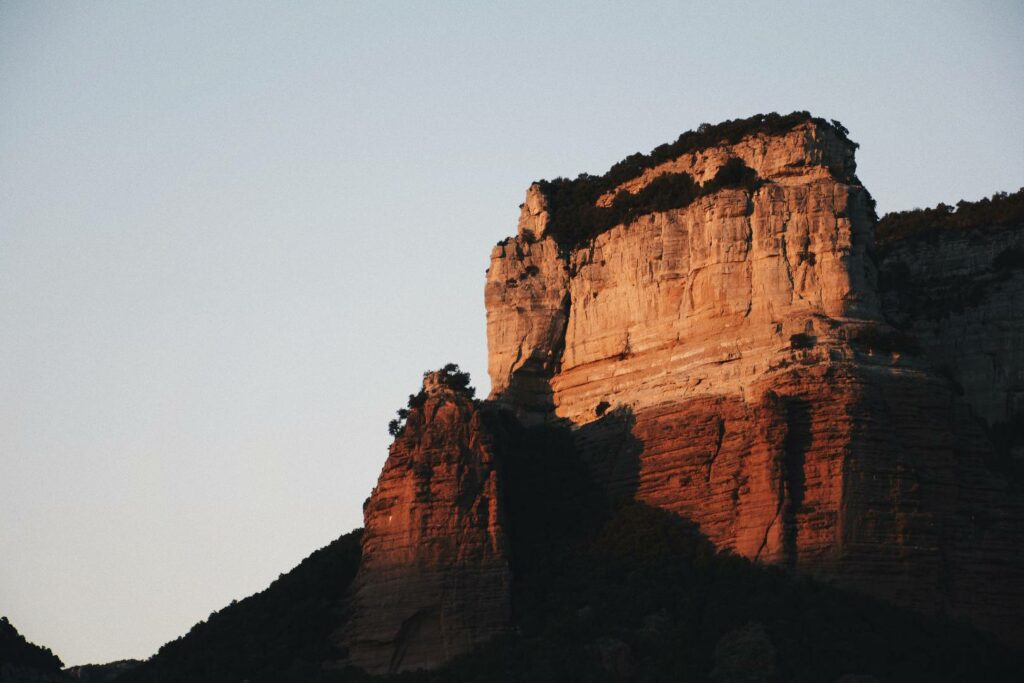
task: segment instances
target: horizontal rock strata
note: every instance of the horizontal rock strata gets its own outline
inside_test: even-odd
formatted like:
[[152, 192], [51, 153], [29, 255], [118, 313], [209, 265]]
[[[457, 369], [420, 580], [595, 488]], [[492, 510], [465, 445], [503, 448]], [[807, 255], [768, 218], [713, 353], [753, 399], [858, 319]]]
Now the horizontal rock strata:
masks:
[[921, 350], [913, 335], [890, 326], [882, 317], [873, 252], [873, 215], [868, 194], [855, 178], [854, 146], [827, 126], [810, 121], [783, 135], [754, 134], [740, 141], [690, 153], [650, 169], [597, 199], [607, 205], [620, 191], [636, 194], [662, 173], [686, 172], [706, 183], [731, 159], [739, 158], [759, 176], [756, 186], [721, 189], [679, 208], [640, 214], [569, 249], [551, 233], [551, 215], [540, 185], [529, 188], [517, 235], [494, 248], [485, 291], [492, 398], [516, 411], [524, 420], [572, 424], [594, 474], [612, 494], [653, 504], [692, 519], [715, 544], [759, 561], [786, 565], [917, 609], [954, 613], [1013, 640], [1024, 637], [1020, 614], [1024, 566], [1019, 548], [1024, 521], [1019, 495], [988, 464], [992, 447], [953, 383]]

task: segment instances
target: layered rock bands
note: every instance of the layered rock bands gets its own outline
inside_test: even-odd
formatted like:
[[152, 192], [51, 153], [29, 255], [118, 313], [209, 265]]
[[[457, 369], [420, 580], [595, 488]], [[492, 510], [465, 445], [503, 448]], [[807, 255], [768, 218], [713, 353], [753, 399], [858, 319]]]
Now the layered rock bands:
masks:
[[[1005, 415], [1018, 400], [1019, 375], [993, 368], [1021, 367], [1021, 315], [1001, 298], [963, 313], [941, 332], [914, 322], [927, 351], [937, 351], [947, 365], [965, 368], [966, 401], [953, 379], [912, 335], [885, 322], [878, 293], [870, 197], [854, 176], [853, 146], [831, 128], [810, 121], [782, 135], [756, 134], [730, 144], [690, 153], [651, 169], [605, 194], [598, 203], [623, 191], [637, 193], [660, 174], [686, 172], [705, 182], [731, 159], [740, 158], [761, 180], [755, 188], [723, 189], [677, 209], [646, 213], [567, 250], [551, 235], [549, 210], [540, 186], [532, 187], [522, 208], [519, 235], [498, 245], [492, 253], [486, 289], [491, 399], [515, 409], [525, 421], [567, 423], [575, 427], [596, 478], [614, 495], [641, 500], [690, 518], [717, 545], [761, 562], [777, 563], [918, 609], [952, 613], [1013, 640], [1022, 638], [1024, 507], [1004, 476], [990, 466], [992, 448], [978, 414]], [[904, 261], [915, 277], [964, 252], [952, 247], [945, 256], [918, 252]], [[994, 339], [973, 344], [971, 335], [989, 335], [971, 322], [1013, 318]]]

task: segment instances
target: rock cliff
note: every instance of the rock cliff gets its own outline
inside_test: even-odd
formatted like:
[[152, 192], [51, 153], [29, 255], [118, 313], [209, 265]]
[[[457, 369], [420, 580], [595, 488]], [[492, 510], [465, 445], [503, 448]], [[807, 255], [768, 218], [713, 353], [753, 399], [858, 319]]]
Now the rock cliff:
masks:
[[[913, 337], [885, 321], [876, 283], [873, 201], [855, 176], [854, 146], [841, 127], [808, 117], [787, 130], [759, 131], [644, 164], [639, 173], [601, 189], [587, 215], [604, 216], [617, 205], [633, 206], [622, 221], [572, 240], [562, 239], [565, 182], [556, 197], [543, 182], [529, 188], [516, 235], [494, 247], [485, 290], [492, 400], [510, 408], [526, 422], [570, 425], [595, 477], [612, 495], [651, 504], [692, 520], [714, 544], [758, 561], [780, 564], [914, 608], [956, 614], [1009, 639], [1022, 639], [1024, 508], [1019, 494], [991, 464], [992, 443], [970, 409], [990, 399], [962, 400], [954, 383]], [[641, 204], [661, 179], [681, 178], [684, 173], [701, 188], [678, 201]], [[757, 182], [718, 184], [725, 168], [751, 169]], [[1021, 330], [1006, 326], [1001, 353], [1020, 356]], [[1005, 303], [977, 315], [1007, 318]], [[977, 393], [991, 391], [978, 376]], [[926, 351], [938, 346], [925, 336]], [[584, 176], [577, 183], [601, 184]], [[1006, 391], [1018, 381], [1007, 376]]]
[[710, 179], [729, 159], [741, 158], [763, 181], [757, 190], [724, 189], [677, 210], [648, 213], [609, 230], [566, 254], [544, 230], [545, 211], [538, 186], [530, 188], [517, 237], [498, 245], [491, 255], [486, 291], [492, 397], [524, 409], [553, 406], [555, 414], [581, 424], [597, 418], [602, 400], [636, 409], [689, 395], [735, 392], [790, 355], [791, 337], [815, 336], [813, 355], [827, 357], [827, 348], [839, 335], [833, 320], [879, 320], [873, 263], [866, 256], [873, 228], [866, 191], [854, 181], [853, 148], [827, 127], [807, 122], [782, 136], [756, 135], [735, 144], [696, 151], [657, 166], [613, 191], [639, 192], [643, 181], [681, 169], [697, 179]]
[[409, 414], [393, 444], [376, 488], [366, 503], [361, 565], [350, 592], [351, 617], [338, 639], [349, 650], [346, 663], [379, 674], [436, 666], [507, 629], [510, 617], [510, 588], [509, 551], [504, 524], [500, 460], [496, 456], [494, 438], [471, 397], [451, 381], [451, 374], [444, 371], [426, 374], [422, 392], [412, 399]]
[[[874, 202], [856, 177], [855, 147], [840, 124], [793, 113], [706, 126], [646, 155], [633, 155], [603, 175], [533, 183], [521, 207], [518, 232], [493, 248], [485, 291], [491, 396], [483, 405], [474, 401], [456, 365], [431, 374], [392, 427], [396, 436], [377, 486], [366, 504], [361, 564], [346, 601], [348, 620], [335, 641], [347, 654], [342, 663], [380, 674], [436, 667], [513, 627], [512, 601], [525, 593], [535, 616], [549, 557], [561, 543], [583, 543], [608, 501], [628, 502], [690, 524], [715, 548], [815, 577], [921, 612], [953, 615], [1012, 642], [1024, 642], [1024, 501], [1007, 468], [998, 466], [991, 425], [1011, 422], [1021, 409], [1022, 335], [1019, 231], [988, 233], [981, 248], [967, 234], [934, 243], [891, 245], [876, 253]], [[631, 648], [619, 639], [601, 636], [583, 649], [605, 669], [623, 667]], [[574, 515], [596, 519], [577, 521], [541, 542]]]
[[[368, 674], [400, 674], [402, 680], [1012, 680], [1019, 675], [1024, 632], [1024, 191], [976, 203], [891, 215], [878, 224], [870, 195], [856, 178], [855, 146], [842, 126], [801, 112], [705, 125], [646, 155], [630, 156], [602, 175], [533, 183], [521, 208], [517, 234], [494, 247], [485, 290], [491, 397], [476, 402], [466, 374], [453, 364], [429, 374], [389, 428], [395, 438], [377, 485], [364, 505], [365, 528], [320, 549], [261, 593], [228, 606], [117, 679], [123, 683], [244, 680], [363, 681]], [[46, 651], [43, 663], [55, 671], [61, 663]], [[24, 674], [7, 666], [0, 677]]]
[[[886, 318], [913, 335], [940, 369], [956, 382], [957, 389], [989, 428], [1024, 422], [1024, 214], [997, 226], [983, 220], [954, 230], [936, 230], [882, 240], [879, 246], [880, 286]], [[1024, 205], [1024, 190], [1006, 199]]]

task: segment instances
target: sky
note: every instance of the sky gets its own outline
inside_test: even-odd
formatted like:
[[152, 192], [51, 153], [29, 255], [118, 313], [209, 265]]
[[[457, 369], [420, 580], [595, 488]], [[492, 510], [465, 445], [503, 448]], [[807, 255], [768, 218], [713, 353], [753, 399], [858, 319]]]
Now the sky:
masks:
[[387, 424], [426, 371], [453, 360], [471, 372], [479, 393], [487, 394], [484, 275], [492, 245], [515, 230], [519, 204], [531, 180], [603, 171], [629, 153], [649, 150], [704, 122], [803, 109], [842, 121], [859, 144], [859, 174], [883, 212], [976, 198], [1024, 187], [1024, 3], [1006, 2], [351, 2], [64, 2], [0, 0], [0, 609], [27, 638], [52, 648], [68, 665], [148, 656], [227, 603], [262, 589], [319, 547], [361, 524], [361, 510], [388, 452]]

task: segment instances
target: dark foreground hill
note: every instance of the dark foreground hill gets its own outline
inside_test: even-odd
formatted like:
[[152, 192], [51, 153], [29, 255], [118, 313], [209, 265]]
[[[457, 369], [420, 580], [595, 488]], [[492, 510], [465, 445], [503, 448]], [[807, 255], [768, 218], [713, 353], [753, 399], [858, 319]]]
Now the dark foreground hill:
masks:
[[29, 643], [5, 616], [0, 618], [0, 681], [14, 681], [16, 676], [22, 676], [36, 673], [41, 677], [51, 674], [59, 674], [63, 665], [62, 661], [49, 648]]
[[341, 600], [358, 567], [361, 531], [353, 531], [318, 550], [263, 591], [224, 608], [193, 627], [188, 634], [163, 646], [151, 659], [117, 679], [118, 683], [207, 682], [249, 681], [253, 683], [318, 680], [321, 664], [337, 656], [329, 642], [329, 636], [342, 623]]

